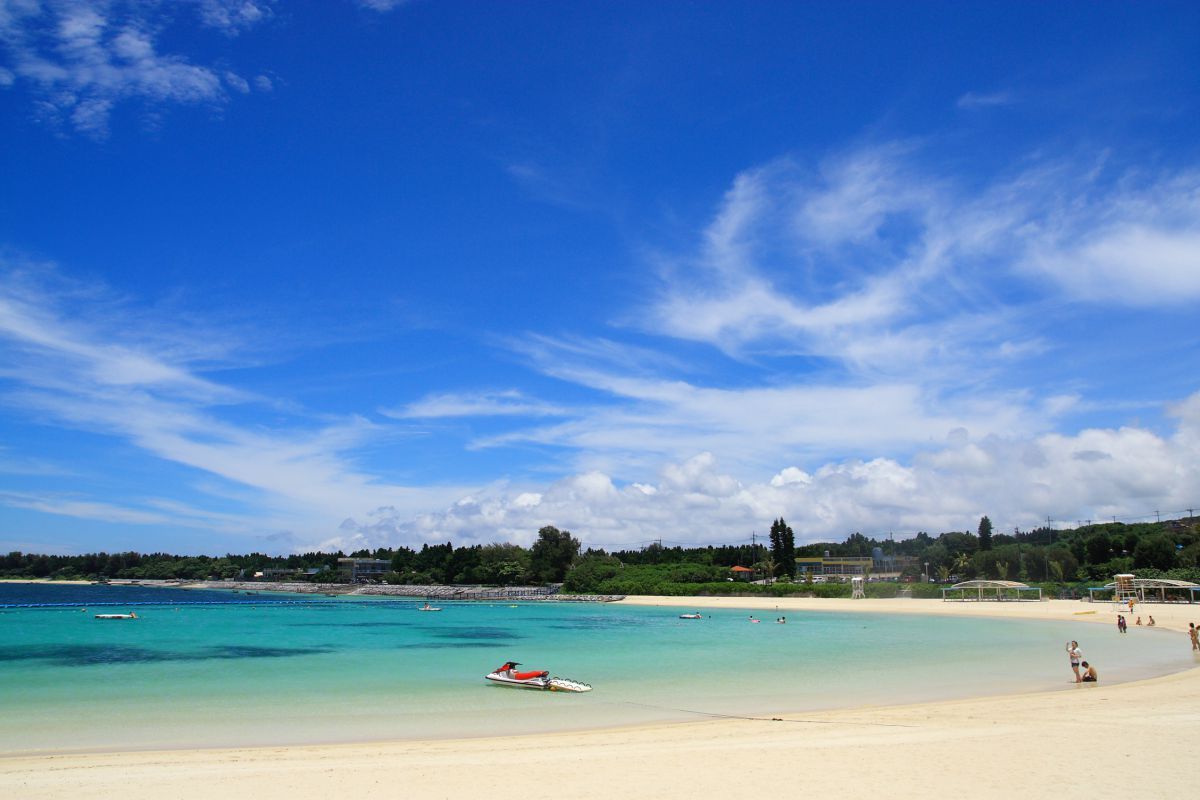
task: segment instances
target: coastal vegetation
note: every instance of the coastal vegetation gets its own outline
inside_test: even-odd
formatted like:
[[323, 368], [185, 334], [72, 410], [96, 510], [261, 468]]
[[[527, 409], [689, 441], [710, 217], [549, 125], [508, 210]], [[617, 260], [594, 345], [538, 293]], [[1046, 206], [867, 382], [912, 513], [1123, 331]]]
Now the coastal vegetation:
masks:
[[711, 594], [849, 596], [849, 585], [795, 572], [797, 558], [868, 558], [875, 555], [902, 566], [893, 571], [897, 581], [867, 581], [866, 595], [885, 598], [906, 590], [916, 596], [938, 597], [942, 584], [975, 578], [1019, 580], [1055, 593], [1078, 592], [1111, 580], [1114, 574], [1128, 572], [1144, 577], [1166, 577], [1200, 582], [1200, 526], [1196, 517], [1149, 523], [1106, 523], [1061, 530], [1045, 527], [1008, 534], [995, 532], [986, 516], [974, 531], [953, 531], [934, 536], [924, 532], [905, 539], [875, 539], [856, 532], [840, 542], [795, 544], [795, 534], [782, 518], [773, 522], [768, 542], [696, 547], [665, 546], [660, 542], [629, 550], [582, 549], [576, 536], [549, 525], [541, 529], [530, 548], [506, 542], [456, 547], [451, 543], [357, 551], [271, 556], [259, 553], [213, 557], [131, 552], [58, 555], [12, 552], [0, 558], [0, 577], [50, 579], [122, 579], [245, 580], [262, 577], [332, 583], [345, 581], [337, 559], [349, 557], [387, 560], [390, 569], [379, 579], [393, 584], [463, 584], [497, 586], [561, 583], [568, 593], [700, 595]]

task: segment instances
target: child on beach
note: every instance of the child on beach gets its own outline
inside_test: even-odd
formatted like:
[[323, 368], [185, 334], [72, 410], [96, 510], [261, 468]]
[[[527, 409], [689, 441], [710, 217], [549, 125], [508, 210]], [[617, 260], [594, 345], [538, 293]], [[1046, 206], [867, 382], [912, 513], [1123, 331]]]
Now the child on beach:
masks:
[[1080, 682], [1098, 682], [1098, 676], [1094, 667], [1090, 666], [1087, 661], [1082, 662], [1082, 667], [1086, 669]]
[[1155, 621], [1152, 615], [1148, 617], [1148, 627], [1151, 626], [1155, 626]]

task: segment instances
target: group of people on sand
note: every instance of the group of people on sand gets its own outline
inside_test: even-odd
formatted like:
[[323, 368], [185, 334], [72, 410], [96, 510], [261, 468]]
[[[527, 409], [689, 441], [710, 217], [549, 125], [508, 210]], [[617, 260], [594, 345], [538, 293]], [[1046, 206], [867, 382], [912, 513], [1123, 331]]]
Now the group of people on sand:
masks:
[[1076, 683], [1093, 683], [1098, 681], [1098, 675], [1095, 668], [1082, 658], [1082, 654], [1077, 641], [1073, 640], [1068, 642], [1066, 647], [1071, 667], [1074, 674]]

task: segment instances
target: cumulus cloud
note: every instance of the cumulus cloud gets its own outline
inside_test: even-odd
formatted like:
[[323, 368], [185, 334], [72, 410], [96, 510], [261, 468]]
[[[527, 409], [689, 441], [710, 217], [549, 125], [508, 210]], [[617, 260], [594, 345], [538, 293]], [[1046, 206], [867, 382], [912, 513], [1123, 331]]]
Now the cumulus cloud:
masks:
[[442, 511], [411, 517], [388, 508], [345, 522], [341, 534], [326, 545], [377, 546], [398, 541], [451, 541], [461, 544], [507, 541], [529, 544], [544, 524], [569, 529], [587, 546], [614, 548], [643, 545], [657, 539], [689, 544], [738, 542], [762, 531], [771, 519], [784, 515], [801, 542], [840, 539], [855, 531], [877, 536], [972, 529], [986, 513], [1000, 529], [1037, 527], [1049, 517], [1059, 524], [1143, 515], [1155, 509], [1182, 509], [1195, 504], [1200, 492], [1200, 401], [1199, 392], [1173, 409], [1178, 424], [1167, 437], [1140, 428], [1088, 429], [1073, 435], [1049, 434], [1027, 438], [986, 437], [976, 443], [961, 431], [940, 447], [924, 452], [907, 463], [887, 458], [828, 462], [809, 472], [797, 466], [784, 467], [767, 481], [745, 481], [724, 471], [710, 452], [664, 466], [656, 483], [619, 485], [609, 475], [593, 471], [565, 477], [536, 492], [503, 485], [466, 496]]
[[56, 124], [66, 124], [83, 133], [99, 137], [106, 135], [110, 116], [117, 104], [134, 99], [151, 105], [219, 103], [226, 99], [222, 78], [237, 91], [243, 91], [244, 80], [193, 61], [183, 54], [160, 52], [159, 32], [171, 21], [193, 8], [201, 25], [233, 36], [270, 16], [270, 3], [247, 0], [204, 0], [187, 4], [110, 0], [48, 0], [44, 2], [8, 3], [0, 14], [0, 40], [8, 61], [0, 69], [0, 86], [23, 84], [33, 92], [38, 116]]

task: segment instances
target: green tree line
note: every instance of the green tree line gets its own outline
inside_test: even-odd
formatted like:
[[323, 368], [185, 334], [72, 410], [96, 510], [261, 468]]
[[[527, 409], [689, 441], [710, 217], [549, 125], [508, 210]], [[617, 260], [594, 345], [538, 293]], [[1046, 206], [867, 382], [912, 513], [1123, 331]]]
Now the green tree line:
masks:
[[[875, 539], [856, 532], [840, 542], [795, 543], [795, 535], [783, 518], [773, 521], [768, 545], [665, 547], [658, 541], [640, 549], [580, 551], [580, 542], [570, 532], [544, 526], [530, 547], [504, 543], [456, 547], [451, 543], [354, 551], [348, 556], [389, 560], [391, 568], [383, 580], [400, 584], [477, 584], [500, 586], [563, 582], [566, 591], [607, 594], [811, 593], [838, 596], [849, 588], [794, 579], [795, 558], [817, 556], [870, 557], [877, 547], [887, 556], [909, 556], [905, 579], [931, 578], [941, 582], [979, 578], [1004, 579], [1077, 588], [1110, 581], [1115, 573], [1130, 572], [1143, 577], [1168, 577], [1200, 582], [1200, 531], [1195, 518], [1138, 524], [1107, 523], [1060, 531], [1045, 527], [1008, 534], [996, 532], [986, 516], [975, 531], [952, 531], [933, 536], [924, 532], [903, 540]], [[340, 551], [274, 557], [259, 553], [213, 557], [131, 552], [76, 555], [45, 555], [14, 552], [0, 558], [0, 577], [68, 579], [247, 579], [266, 569], [306, 570], [304, 579], [319, 582], [339, 582], [337, 561], [347, 555]], [[767, 587], [729, 579], [731, 566], [749, 566], [759, 577], [774, 576], [778, 582]], [[867, 594], [882, 595], [895, 592], [898, 587], [871, 583]]]

